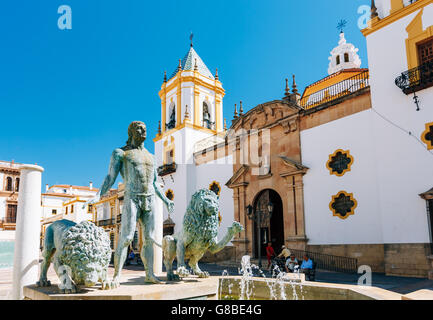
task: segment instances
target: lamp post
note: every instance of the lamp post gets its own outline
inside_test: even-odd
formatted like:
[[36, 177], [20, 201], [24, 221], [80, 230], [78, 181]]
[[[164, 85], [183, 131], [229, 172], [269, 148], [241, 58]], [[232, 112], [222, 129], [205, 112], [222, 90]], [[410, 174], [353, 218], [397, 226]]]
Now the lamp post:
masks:
[[263, 211], [259, 209], [254, 210], [254, 208], [250, 205], [249, 204], [246, 208], [246, 213], [248, 218], [256, 223], [257, 227], [257, 240], [258, 260], [258, 266], [261, 270], [262, 266], [261, 257], [261, 225], [262, 221], [264, 221], [271, 218], [274, 207], [274, 205], [270, 202], [269, 202], [266, 208], [267, 210]]

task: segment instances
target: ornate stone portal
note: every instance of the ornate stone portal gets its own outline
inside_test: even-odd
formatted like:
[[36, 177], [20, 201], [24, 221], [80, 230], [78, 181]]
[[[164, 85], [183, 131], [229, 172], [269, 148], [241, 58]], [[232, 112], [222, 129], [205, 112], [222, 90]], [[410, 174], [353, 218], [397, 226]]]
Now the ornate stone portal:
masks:
[[[285, 244], [291, 248], [305, 249], [306, 242], [303, 201], [303, 176], [309, 169], [301, 163], [300, 142], [300, 131], [301, 127], [300, 110], [296, 102], [299, 98], [298, 94], [288, 92], [283, 100], [272, 101], [255, 107], [241, 117], [234, 120], [230, 130], [234, 132], [233, 137], [240, 136], [231, 149], [235, 162], [233, 166], [233, 176], [225, 185], [233, 190], [235, 219], [245, 225], [245, 230], [231, 242], [236, 246], [236, 261], [245, 254], [254, 256], [257, 251], [256, 227], [253, 221], [249, 220], [246, 213], [246, 208], [249, 204], [254, 207], [261, 196], [268, 190], [275, 194], [275, 199], [280, 199], [281, 206], [276, 206], [272, 219], [269, 224], [267, 239], [272, 241], [277, 237], [275, 243]], [[248, 159], [242, 158], [245, 153], [257, 154], [256, 159], [252, 156]], [[252, 146], [258, 146], [258, 152], [247, 149]], [[259, 170], [266, 164], [266, 170]], [[282, 231], [277, 226], [281, 227]]]

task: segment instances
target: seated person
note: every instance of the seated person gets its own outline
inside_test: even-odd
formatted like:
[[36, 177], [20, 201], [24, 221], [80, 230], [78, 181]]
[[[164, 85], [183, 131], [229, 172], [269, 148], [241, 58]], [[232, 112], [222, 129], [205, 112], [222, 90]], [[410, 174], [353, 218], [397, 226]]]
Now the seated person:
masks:
[[313, 261], [309, 258], [307, 254], [304, 254], [302, 263], [300, 269], [301, 269], [300, 272], [304, 273], [306, 276], [306, 280], [309, 281], [310, 277], [311, 274], [312, 276], [313, 270]]
[[291, 255], [291, 254], [290, 250], [283, 245], [282, 247], [282, 251], [281, 252], [277, 257], [278, 258], [283, 258], [283, 256], [285, 260], [289, 258]]
[[300, 264], [299, 263], [297, 259], [296, 259], [294, 254], [291, 254], [289, 258], [287, 260], [285, 264], [286, 272], [289, 273], [289, 272], [293, 273], [295, 270], [295, 266]]

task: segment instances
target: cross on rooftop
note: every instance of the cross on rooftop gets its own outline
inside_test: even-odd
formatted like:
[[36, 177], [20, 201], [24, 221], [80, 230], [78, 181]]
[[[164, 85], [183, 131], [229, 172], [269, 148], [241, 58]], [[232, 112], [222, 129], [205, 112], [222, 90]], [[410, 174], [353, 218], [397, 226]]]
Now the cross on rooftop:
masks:
[[347, 26], [347, 21], [343, 19], [339, 21], [337, 25], [337, 29], [339, 29], [341, 33], [343, 33], [343, 29]]

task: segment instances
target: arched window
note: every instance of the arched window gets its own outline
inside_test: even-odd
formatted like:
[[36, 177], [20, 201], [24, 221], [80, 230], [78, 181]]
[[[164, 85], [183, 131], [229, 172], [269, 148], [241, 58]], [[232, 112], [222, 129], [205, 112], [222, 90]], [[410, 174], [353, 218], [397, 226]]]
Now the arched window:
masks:
[[6, 184], [6, 191], [12, 191], [13, 189], [12, 182], [13, 182], [11, 177], [7, 177]]
[[336, 64], [339, 65], [341, 61], [340, 60], [340, 56], [337, 56], [336, 59]]
[[169, 111], [169, 121], [166, 125], [167, 130], [169, 130], [175, 128], [176, 124], [176, 106], [173, 102], [170, 106]]
[[205, 128], [212, 129], [212, 125], [213, 123], [211, 121], [211, 116], [209, 110], [208, 104], [205, 102], [203, 102], [203, 125]]
[[344, 60], [346, 63], [349, 62], [349, 55], [350, 54], [346, 53], [344, 55]]
[[15, 191], [17, 191], [18, 193], [19, 189], [20, 178], [16, 178], [15, 187]]

